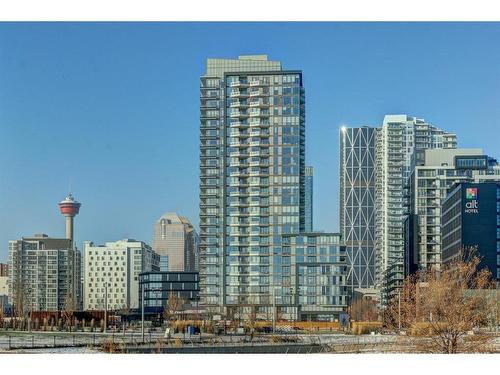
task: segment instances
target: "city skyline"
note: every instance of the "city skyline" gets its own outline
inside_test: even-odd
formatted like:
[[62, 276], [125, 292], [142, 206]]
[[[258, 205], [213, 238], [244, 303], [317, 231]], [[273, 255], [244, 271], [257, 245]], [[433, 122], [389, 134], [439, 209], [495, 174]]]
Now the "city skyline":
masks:
[[[213, 56], [231, 58], [248, 53], [266, 53], [271, 60], [286, 61], [286, 68], [304, 70], [307, 100], [306, 139], [306, 164], [315, 167], [314, 220], [316, 230], [338, 232], [338, 130], [340, 126], [380, 126], [384, 115], [406, 113], [426, 120], [459, 136], [459, 147], [482, 147], [486, 154], [497, 155], [495, 147], [499, 139], [495, 126], [498, 115], [499, 52], [487, 46], [487, 40], [475, 45], [464, 43], [459, 34], [470, 40], [500, 33], [499, 25], [359, 24], [355, 30], [350, 24], [306, 24], [262, 25], [259, 38], [243, 48], [209, 44], [206, 49], [194, 52], [197, 37], [216, 35], [229, 26], [221, 24], [139, 25], [99, 25], [89, 29], [77, 24], [53, 25], [0, 25], [0, 69], [8, 74], [1, 78], [0, 99], [0, 209], [0, 240], [5, 244], [0, 253], [0, 261], [7, 261], [7, 240], [41, 232], [57, 238], [62, 236], [62, 219], [53, 203], [70, 188], [86, 208], [78, 219], [75, 244], [81, 249], [83, 240], [93, 240], [99, 244], [127, 237], [149, 242], [152, 224], [162, 212], [172, 210], [188, 217], [198, 229], [198, 79], [208, 58]], [[447, 41], [449, 50], [463, 57], [467, 62], [442, 55], [423, 69], [394, 53], [395, 61], [388, 59], [379, 64], [360, 63], [355, 59], [362, 51], [376, 53], [368, 41], [378, 35], [383, 42], [379, 57], [388, 49], [401, 53], [406, 50], [401, 44], [387, 43], [398, 39], [397, 30], [406, 29], [404, 37], [416, 42], [417, 54]], [[304, 52], [290, 52], [289, 40], [315, 35], [324, 43], [328, 39], [320, 31], [328, 32], [333, 38], [332, 45], [344, 52], [342, 60], [313, 59]], [[155, 30], [168, 34], [169, 29], [180, 45], [187, 41], [185, 64], [176, 64], [156, 45], [139, 46], [140, 42], [152, 37]], [[152, 64], [135, 55], [126, 63], [118, 59], [121, 53], [126, 55], [129, 46], [118, 40], [125, 34], [130, 36], [129, 44], [167, 63], [163, 70], [168, 74], [158, 82], [162, 68], [161, 63]], [[482, 53], [488, 53], [472, 73], [467, 68], [474, 52], [478, 60]], [[137, 181], [116, 186], [115, 180], [130, 175], [137, 175]], [[241, 25], [235, 35], [252, 33], [252, 24]], [[38, 183], [19, 184], [20, 176], [36, 178]], [[178, 165], [165, 164], [163, 157], [174, 153], [180, 156], [171, 159]], [[271, 43], [279, 40], [279, 36], [286, 36], [284, 45], [277, 48]], [[458, 94], [446, 84], [471, 89]], [[324, 52], [316, 42], [304, 49]], [[458, 73], [462, 73], [463, 87], [453, 80]], [[347, 40], [358, 41], [359, 51], [349, 46]], [[396, 76], [391, 75], [391, 69], [404, 62]], [[391, 83], [391, 87], [379, 92], [382, 81]], [[127, 210], [136, 211], [139, 206], [141, 214], [128, 217]], [[267, 41], [264, 37], [269, 29], [276, 33]], [[120, 73], [129, 73], [130, 82], [124, 82]], [[98, 36], [107, 30], [107, 39], [99, 42]], [[111, 42], [115, 48], [111, 53], [104, 49]], [[113, 71], [109, 58], [121, 69]], [[48, 54], [38, 47], [34, 43], [47, 47]], [[86, 53], [91, 55], [88, 61], [80, 60]], [[350, 56], [354, 67], [346, 68]], [[63, 30], [67, 33], [63, 39], [58, 33]], [[432, 33], [442, 36], [433, 41]], [[168, 71], [176, 67], [183, 73]], [[129, 99], [122, 91], [132, 92]], [[79, 46], [71, 50], [71, 41]], [[53, 87], [48, 87], [46, 80], [53, 82]], [[162, 165], [167, 173], [157, 171]], [[452, 51], [460, 46], [464, 52]], [[126, 107], [140, 103], [132, 110]], [[188, 35], [179, 35], [188, 28]], [[144, 71], [132, 71], [141, 66]], [[172, 94], [168, 89], [173, 81]], [[230, 40], [237, 36], [224, 36]]]

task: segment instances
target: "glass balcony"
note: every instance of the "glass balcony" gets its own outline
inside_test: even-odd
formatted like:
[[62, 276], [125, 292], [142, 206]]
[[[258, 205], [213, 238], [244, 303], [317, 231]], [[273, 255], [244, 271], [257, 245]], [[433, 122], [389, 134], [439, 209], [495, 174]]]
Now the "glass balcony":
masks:
[[255, 91], [250, 91], [249, 95], [251, 96], [249, 97], [266, 96], [269, 94], [263, 90], [253, 90]]

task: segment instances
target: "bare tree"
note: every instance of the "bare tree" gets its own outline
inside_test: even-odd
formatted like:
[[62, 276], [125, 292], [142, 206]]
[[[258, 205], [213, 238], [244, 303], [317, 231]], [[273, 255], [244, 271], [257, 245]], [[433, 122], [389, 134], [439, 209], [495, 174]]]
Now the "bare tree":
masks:
[[469, 250], [462, 253], [460, 258], [446, 266], [440, 271], [430, 270], [408, 278], [405, 280], [401, 294], [392, 299], [385, 315], [386, 323], [390, 326], [419, 331], [425, 338], [417, 340], [417, 346], [422, 352], [443, 353], [452, 353], [474, 351], [485, 351], [488, 338], [484, 336], [473, 337], [469, 335], [474, 329], [486, 325], [490, 315], [487, 293], [487, 289], [491, 289], [494, 285], [491, 280], [491, 273], [486, 269], [478, 269], [481, 260]]
[[377, 306], [375, 301], [370, 299], [361, 298], [354, 301], [351, 305], [349, 310], [351, 319], [358, 321], [378, 321], [378, 311]]
[[16, 317], [23, 317], [27, 316], [29, 302], [28, 298], [29, 290], [25, 292], [24, 285], [19, 277], [17, 277], [15, 285], [15, 295], [13, 303], [14, 304], [13, 308], [13, 312]]
[[168, 299], [166, 307], [165, 307], [163, 315], [164, 315], [164, 319], [168, 321], [173, 319], [179, 316], [179, 314], [183, 311], [186, 304], [186, 300], [176, 294], [172, 293], [170, 293]]
[[73, 298], [71, 293], [68, 293], [65, 298], [64, 303], [64, 308], [62, 312], [62, 316], [66, 323], [69, 324], [70, 329], [71, 331], [71, 327], [75, 309], [75, 302]]

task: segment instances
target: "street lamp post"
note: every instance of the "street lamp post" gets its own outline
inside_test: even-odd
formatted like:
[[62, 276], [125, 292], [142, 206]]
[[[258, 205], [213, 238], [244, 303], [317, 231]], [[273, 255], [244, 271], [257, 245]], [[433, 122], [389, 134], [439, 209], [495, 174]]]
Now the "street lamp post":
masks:
[[273, 333], [275, 333], [276, 325], [276, 291], [274, 283], [273, 284], [272, 290], [273, 306]]
[[398, 323], [399, 333], [401, 330], [401, 299], [400, 290], [398, 290]]
[[144, 283], [142, 283], [141, 288], [141, 325], [142, 341], [144, 344], [144, 337], [145, 333], [144, 326]]
[[107, 282], [105, 282], [105, 293], [104, 310], [104, 332], [106, 335], [107, 331], [107, 308], [108, 310], [107, 301], [108, 298], [107, 293]]
[[499, 290], [500, 289], [496, 289], [495, 294], [496, 295], [495, 302], [494, 316], [495, 320], [495, 332], [499, 333], [498, 332], [499, 323], [498, 320], [498, 306], [500, 301]]
[[32, 289], [31, 286], [28, 290], [30, 303], [30, 311], [28, 321], [28, 331], [31, 332], [31, 322], [32, 320], [33, 304]]

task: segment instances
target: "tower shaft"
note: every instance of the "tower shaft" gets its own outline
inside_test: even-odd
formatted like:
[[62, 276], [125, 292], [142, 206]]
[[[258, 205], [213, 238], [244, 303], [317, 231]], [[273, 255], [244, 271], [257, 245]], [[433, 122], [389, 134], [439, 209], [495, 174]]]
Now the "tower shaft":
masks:
[[71, 246], [73, 246], [73, 216], [66, 216], [66, 238], [71, 240]]

